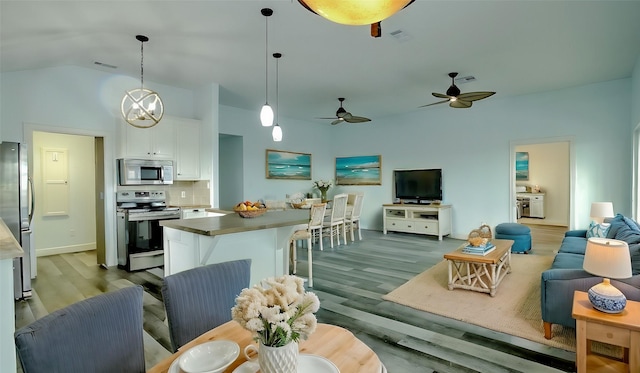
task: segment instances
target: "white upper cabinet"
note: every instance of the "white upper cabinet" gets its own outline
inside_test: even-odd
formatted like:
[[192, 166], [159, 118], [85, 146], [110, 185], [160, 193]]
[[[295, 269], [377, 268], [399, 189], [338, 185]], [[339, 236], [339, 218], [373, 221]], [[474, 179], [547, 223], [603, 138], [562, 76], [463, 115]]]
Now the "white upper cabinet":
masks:
[[148, 128], [138, 128], [122, 122], [121, 132], [122, 158], [128, 158], [159, 159], [175, 159], [176, 143], [175, 128], [174, 123], [170, 120], [163, 119], [155, 126]]
[[201, 150], [207, 149], [201, 145], [202, 125], [201, 120], [166, 116], [155, 126], [150, 128], [137, 128], [120, 120], [119, 135], [120, 142], [118, 158], [161, 159], [174, 160], [174, 180], [181, 180], [186, 181], [208, 179], [210, 174], [207, 170], [211, 167], [211, 161], [207, 159], [201, 160]]
[[200, 164], [200, 121], [180, 118], [176, 120], [175, 124], [176, 136], [176, 150], [175, 165], [176, 169], [175, 180], [199, 180], [201, 176]]

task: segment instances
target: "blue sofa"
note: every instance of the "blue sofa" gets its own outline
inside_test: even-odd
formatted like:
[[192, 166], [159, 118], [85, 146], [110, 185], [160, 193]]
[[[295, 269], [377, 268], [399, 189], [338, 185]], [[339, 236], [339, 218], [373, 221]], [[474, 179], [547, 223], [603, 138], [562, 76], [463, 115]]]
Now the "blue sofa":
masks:
[[[587, 230], [573, 230], [566, 233], [559, 250], [553, 261], [551, 268], [543, 272], [541, 276], [541, 309], [545, 338], [550, 339], [552, 335], [552, 325], [557, 324], [574, 328], [576, 324], [572, 316], [573, 293], [577, 290], [586, 292], [592, 286], [602, 281], [601, 277], [593, 276], [582, 269], [587, 239]], [[627, 279], [611, 280], [611, 284], [624, 293], [628, 300], [640, 301], [640, 225], [631, 219], [619, 214], [607, 221], [611, 224], [605, 237], [624, 241], [628, 243], [632, 262], [632, 277]]]

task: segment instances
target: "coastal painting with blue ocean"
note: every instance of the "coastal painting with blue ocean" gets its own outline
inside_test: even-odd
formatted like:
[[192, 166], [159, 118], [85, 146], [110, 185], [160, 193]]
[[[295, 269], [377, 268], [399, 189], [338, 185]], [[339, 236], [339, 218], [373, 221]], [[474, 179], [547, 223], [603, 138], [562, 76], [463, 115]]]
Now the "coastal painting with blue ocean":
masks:
[[267, 165], [266, 166], [267, 178], [272, 179], [284, 179], [307, 180], [311, 180], [311, 154], [282, 151], [267, 149], [266, 154]]
[[336, 157], [336, 185], [381, 185], [381, 155], [373, 155], [371, 156], [340, 157]]
[[529, 156], [528, 152], [516, 152], [515, 164], [516, 180], [529, 180]]

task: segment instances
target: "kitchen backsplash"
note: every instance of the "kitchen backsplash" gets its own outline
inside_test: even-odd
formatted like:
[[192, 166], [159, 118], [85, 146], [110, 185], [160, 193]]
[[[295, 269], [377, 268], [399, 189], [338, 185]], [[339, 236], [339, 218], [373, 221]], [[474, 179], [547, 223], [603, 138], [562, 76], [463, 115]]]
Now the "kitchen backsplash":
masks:
[[167, 194], [167, 204], [173, 206], [211, 206], [210, 197], [210, 191], [208, 187], [209, 181], [174, 181], [173, 185], [168, 185], [163, 188]]

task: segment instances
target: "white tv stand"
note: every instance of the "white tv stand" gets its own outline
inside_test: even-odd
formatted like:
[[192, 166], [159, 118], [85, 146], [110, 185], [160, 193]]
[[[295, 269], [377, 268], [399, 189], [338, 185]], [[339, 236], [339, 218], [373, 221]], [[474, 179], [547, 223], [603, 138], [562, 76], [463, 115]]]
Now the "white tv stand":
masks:
[[383, 204], [383, 233], [386, 234], [390, 231], [430, 235], [437, 235], [439, 240], [443, 240], [443, 236], [451, 234], [452, 221], [451, 214], [451, 205], [388, 204]]

